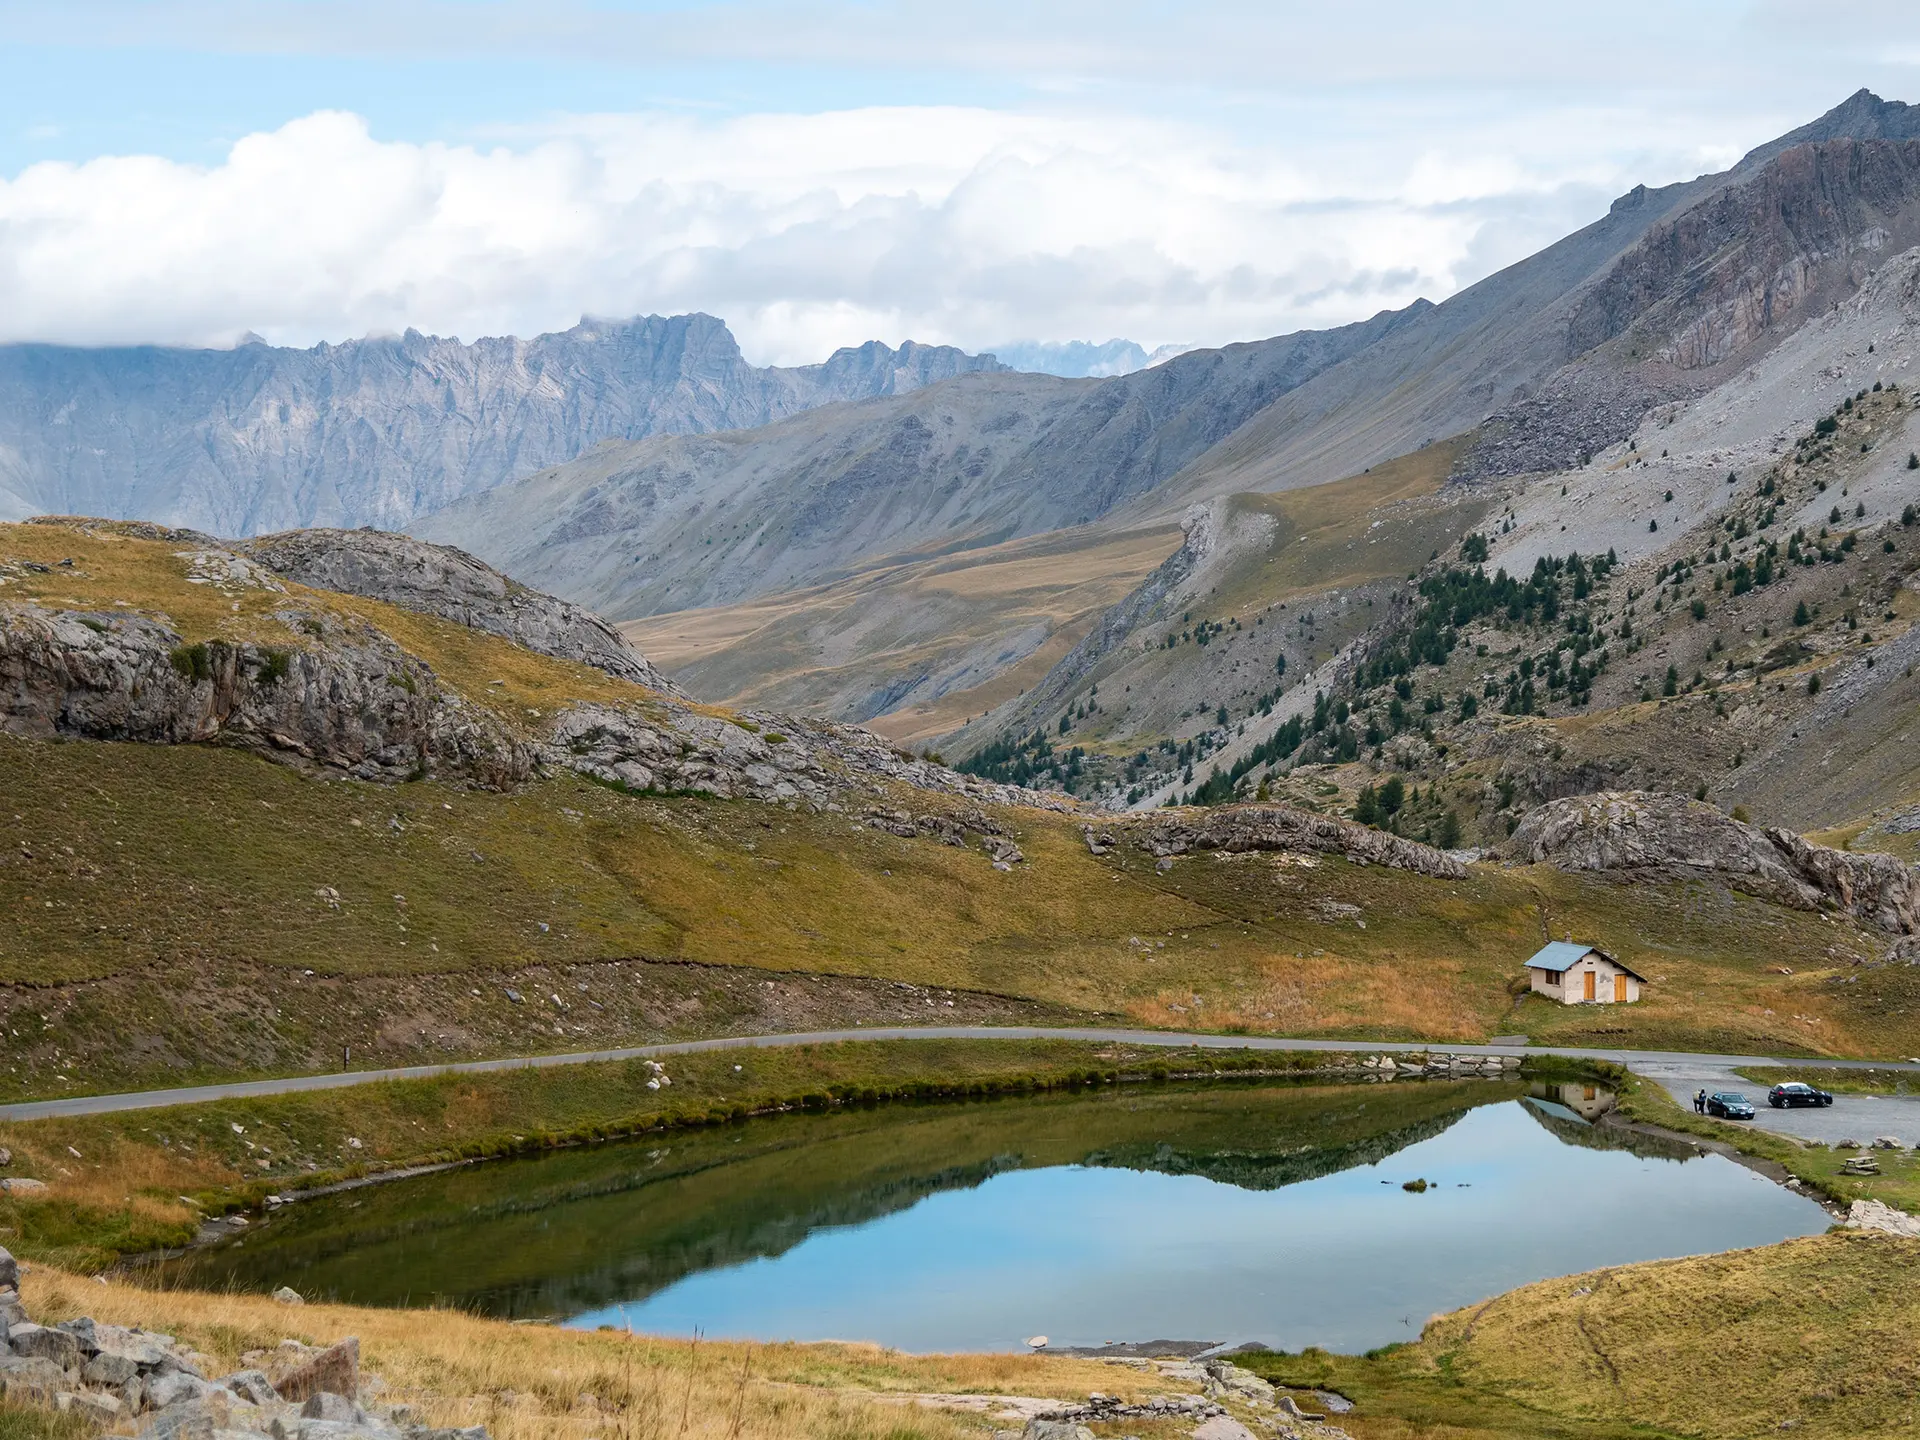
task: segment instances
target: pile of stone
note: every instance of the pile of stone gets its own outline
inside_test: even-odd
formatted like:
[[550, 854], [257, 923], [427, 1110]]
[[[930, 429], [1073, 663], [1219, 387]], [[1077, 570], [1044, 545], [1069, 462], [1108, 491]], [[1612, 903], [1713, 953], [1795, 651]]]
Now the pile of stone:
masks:
[[1027, 1440], [1043, 1440], [1050, 1435], [1064, 1436], [1074, 1426], [1138, 1418], [1204, 1421], [1228, 1412], [1214, 1399], [1199, 1394], [1157, 1395], [1136, 1403], [1128, 1403], [1115, 1396], [1093, 1392], [1086, 1402], [1063, 1406], [1052, 1414], [1029, 1423]]
[[1222, 1358], [1196, 1362], [1162, 1362], [1157, 1366], [1162, 1375], [1201, 1384], [1204, 1394], [1157, 1395], [1132, 1403], [1096, 1391], [1085, 1402], [1061, 1406], [1028, 1422], [1023, 1432], [997, 1431], [994, 1440], [1093, 1440], [1092, 1424], [1109, 1425], [1130, 1419], [1196, 1424], [1194, 1440], [1251, 1440], [1254, 1434], [1220, 1402], [1229, 1400], [1255, 1412], [1274, 1412], [1255, 1416], [1264, 1431], [1280, 1440], [1351, 1440], [1345, 1431], [1324, 1423], [1326, 1417], [1303, 1412], [1290, 1396], [1278, 1392], [1270, 1383]]
[[15, 1405], [32, 1405], [82, 1417], [101, 1429], [129, 1430], [152, 1440], [460, 1440], [488, 1440], [485, 1428], [437, 1429], [418, 1424], [404, 1407], [381, 1408], [363, 1405], [358, 1340], [352, 1337], [324, 1349], [286, 1340], [277, 1352], [246, 1356], [262, 1365], [209, 1379], [214, 1363], [168, 1335], [101, 1323], [87, 1316], [44, 1327], [29, 1320], [18, 1293], [19, 1266], [12, 1255], [0, 1248], [0, 1397]]
[[1371, 1056], [1361, 1063], [1366, 1069], [1384, 1073], [1424, 1077], [1498, 1075], [1520, 1068], [1522, 1058], [1514, 1055], [1430, 1053], [1424, 1054], [1397, 1054]]

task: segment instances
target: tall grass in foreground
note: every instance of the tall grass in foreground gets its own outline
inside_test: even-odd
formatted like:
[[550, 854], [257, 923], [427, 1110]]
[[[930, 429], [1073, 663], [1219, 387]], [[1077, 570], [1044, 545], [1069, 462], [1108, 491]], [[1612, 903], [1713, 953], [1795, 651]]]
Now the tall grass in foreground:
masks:
[[359, 1335], [365, 1373], [380, 1378], [379, 1402], [408, 1404], [433, 1426], [486, 1425], [496, 1440], [788, 1440], [824, 1436], [834, 1440], [952, 1440], [981, 1434], [986, 1417], [916, 1404], [923, 1393], [1016, 1394], [1081, 1398], [1093, 1388], [1126, 1395], [1149, 1389], [1134, 1372], [1089, 1361], [1021, 1355], [914, 1356], [859, 1344], [752, 1344], [579, 1331], [482, 1319], [455, 1311], [380, 1310], [328, 1305], [285, 1306], [259, 1296], [152, 1290], [37, 1268], [25, 1283], [24, 1302], [42, 1324], [81, 1315], [171, 1333], [230, 1369], [240, 1368], [243, 1352], [274, 1347], [287, 1336], [317, 1345]]

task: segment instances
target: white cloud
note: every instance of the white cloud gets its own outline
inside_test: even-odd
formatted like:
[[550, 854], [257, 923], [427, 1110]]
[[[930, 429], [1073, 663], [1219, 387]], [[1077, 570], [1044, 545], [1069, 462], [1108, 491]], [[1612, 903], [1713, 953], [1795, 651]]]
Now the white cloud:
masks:
[[1414, 145], [1417, 125], [1321, 112], [1318, 135], [1282, 124], [1256, 136], [1163, 117], [924, 106], [703, 120], [658, 113], [569, 119], [491, 146], [379, 141], [354, 115], [324, 111], [240, 140], [216, 167], [141, 156], [33, 166], [0, 185], [0, 340], [222, 343], [249, 329], [290, 344], [408, 327], [469, 337], [564, 327], [580, 315], [704, 309], [728, 320], [755, 361], [803, 362], [868, 338], [954, 342], [978, 349], [1009, 335], [1216, 343], [1347, 321], [1424, 295], [1437, 299], [1594, 216], [1628, 184], [1691, 175], [1729, 154], [1684, 143], [1648, 118], [1590, 108], [1543, 111], [1521, 128], [1497, 116], [1466, 117]]

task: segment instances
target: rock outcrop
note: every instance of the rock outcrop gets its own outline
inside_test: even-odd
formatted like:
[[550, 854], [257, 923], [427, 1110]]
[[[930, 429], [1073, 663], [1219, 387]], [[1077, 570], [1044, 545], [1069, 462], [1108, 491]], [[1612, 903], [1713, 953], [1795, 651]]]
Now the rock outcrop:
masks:
[[1162, 859], [1198, 851], [1277, 851], [1340, 856], [1356, 863], [1378, 864], [1436, 878], [1461, 879], [1468, 875], [1467, 866], [1442, 850], [1345, 820], [1277, 805], [1238, 805], [1213, 808], [1154, 812], [1148, 817], [1115, 823], [1108, 832], [1088, 832], [1089, 847], [1099, 854], [1107, 834], [1118, 831], [1137, 848]]
[[507, 638], [539, 653], [596, 667], [619, 678], [674, 694], [674, 685], [601, 617], [579, 606], [518, 584], [464, 551], [389, 532], [317, 529], [285, 532], [239, 543], [235, 548], [277, 574], [303, 585], [379, 600]]
[[49, 610], [35, 604], [0, 604], [0, 728], [16, 734], [165, 743], [223, 741], [373, 780], [398, 780], [428, 775], [460, 776], [494, 788], [529, 775], [535, 754], [492, 716], [444, 687], [428, 666], [375, 629], [297, 609], [286, 613], [290, 624], [319, 630], [312, 645], [282, 649], [218, 640], [189, 644], [167, 625], [139, 615]]
[[[245, 554], [193, 532], [113, 523], [114, 532], [174, 546], [188, 585], [204, 585], [223, 598], [267, 595], [285, 644], [238, 637], [189, 642], [156, 607], [80, 611], [30, 599], [0, 603], [0, 731], [36, 737], [234, 745], [301, 768], [381, 782], [434, 778], [498, 789], [543, 773], [571, 770], [635, 792], [688, 793], [825, 807], [856, 796], [871, 804], [899, 785], [987, 804], [1072, 809], [1064, 798], [985, 781], [906, 754], [865, 729], [774, 714], [727, 715], [686, 703], [596, 615], [513, 583], [457, 551], [370, 531], [276, 536]], [[592, 664], [633, 685], [630, 699], [579, 701], [546, 713], [483, 694], [463, 694], [429, 663], [359, 614], [287, 587], [282, 573], [313, 589], [338, 587], [472, 625], [544, 654]], [[1018, 851], [985, 821], [974, 826], [999, 864], [1018, 861]], [[82, 535], [106, 522], [67, 520]]]
[[1643, 877], [1708, 879], [1797, 910], [1836, 910], [1896, 936], [1920, 933], [1920, 871], [1884, 854], [1856, 854], [1818, 845], [1781, 828], [1761, 829], [1729, 817], [1712, 806], [1677, 795], [1614, 790], [1555, 801], [1526, 815], [1507, 844], [1507, 854], [1525, 864], [1546, 863], [1565, 870], [1619, 872]]
[[12, 1406], [37, 1407], [83, 1418], [94, 1428], [167, 1440], [250, 1440], [487, 1440], [486, 1428], [438, 1429], [419, 1424], [403, 1412], [362, 1403], [357, 1340], [351, 1337], [323, 1350], [288, 1339], [276, 1351], [251, 1355], [269, 1369], [250, 1368], [210, 1380], [213, 1363], [168, 1335], [104, 1324], [86, 1316], [45, 1327], [29, 1321], [14, 1283], [14, 1257], [0, 1251], [0, 1349], [0, 1395]]
[[[1661, 218], [1581, 293], [1563, 322], [1566, 367], [1489, 415], [1455, 476], [1473, 479], [1575, 468], [1632, 433], [1644, 415], [1660, 403], [1688, 398], [1852, 293], [1882, 259], [1920, 242], [1920, 111], [1862, 93], [1806, 130], [1798, 143], [1763, 147], [1706, 196]], [[1617, 213], [1660, 203], [1643, 185], [1614, 203]]]

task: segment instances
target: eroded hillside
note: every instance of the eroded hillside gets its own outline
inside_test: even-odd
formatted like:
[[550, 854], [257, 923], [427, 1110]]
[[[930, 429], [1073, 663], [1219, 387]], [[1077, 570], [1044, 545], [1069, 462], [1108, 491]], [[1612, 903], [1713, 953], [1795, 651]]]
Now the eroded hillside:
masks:
[[[1266, 794], [1349, 813], [1375, 791], [1368, 817], [1443, 844], [1498, 844], [1531, 808], [1558, 796], [1621, 787], [1699, 795], [1797, 829], [1833, 829], [1898, 850], [1909, 843], [1920, 778], [1910, 739], [1920, 595], [1920, 405], [1920, 250], [1884, 262], [1855, 295], [1698, 400], [1654, 409], [1629, 436], [1573, 470], [1493, 482], [1390, 486], [1396, 466], [1312, 491], [1224, 500], [1192, 518], [1184, 551], [1096, 625], [1079, 649], [1022, 698], [934, 742], [980, 771], [1133, 806]], [[1316, 532], [1283, 523], [1288, 506], [1320, 523]]]

